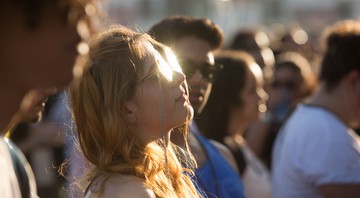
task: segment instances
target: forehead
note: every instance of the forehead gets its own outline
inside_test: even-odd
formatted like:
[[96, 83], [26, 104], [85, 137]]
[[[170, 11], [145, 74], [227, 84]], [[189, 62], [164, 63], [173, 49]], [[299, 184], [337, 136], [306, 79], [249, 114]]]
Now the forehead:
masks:
[[143, 48], [144, 54], [144, 66], [143, 75], [144, 75], [148, 74], [154, 65], [156, 60], [160, 59], [161, 57], [160, 53], [159, 53], [149, 41], [142, 41]]
[[302, 76], [297, 72], [296, 72], [292, 69], [288, 67], [280, 67], [275, 70], [275, 78], [278, 79], [296, 79], [296, 80], [300, 77]]
[[176, 51], [176, 55], [181, 58], [187, 58], [197, 62], [211, 62], [213, 59], [213, 55], [211, 45], [206, 41], [202, 39], [198, 38], [194, 36], [187, 36], [182, 38], [177, 41], [174, 50]]

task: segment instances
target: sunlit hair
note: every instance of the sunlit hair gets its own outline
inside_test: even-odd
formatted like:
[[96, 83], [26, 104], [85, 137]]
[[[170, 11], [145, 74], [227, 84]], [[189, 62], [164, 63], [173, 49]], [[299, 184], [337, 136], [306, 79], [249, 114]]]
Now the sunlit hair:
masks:
[[[131, 175], [137, 177], [159, 197], [200, 197], [189, 176], [194, 173], [189, 169], [182, 168], [182, 163], [193, 165], [196, 163], [188, 152], [181, 149], [172, 144], [167, 148], [169, 177], [166, 173], [165, 155], [162, 140], [147, 143], [134, 133], [132, 126], [126, 121], [125, 104], [134, 96], [137, 85], [144, 69], [144, 59], [149, 54], [144, 45], [149, 42], [157, 49], [164, 49], [164, 46], [152, 39], [146, 34], [135, 32], [125, 27], [113, 27], [97, 36], [90, 45], [90, 59], [91, 63], [89, 69], [84, 72], [82, 78], [76, 80], [70, 89], [73, 114], [77, 128], [80, 146], [85, 156], [94, 166], [87, 176], [88, 182], [95, 182], [89, 185], [100, 186], [99, 191], [103, 193], [105, 181], [115, 174]], [[178, 159], [180, 155], [190, 156], [187, 162], [180, 162]], [[184, 134], [184, 139], [187, 135], [187, 122], [184, 126], [180, 127]]]

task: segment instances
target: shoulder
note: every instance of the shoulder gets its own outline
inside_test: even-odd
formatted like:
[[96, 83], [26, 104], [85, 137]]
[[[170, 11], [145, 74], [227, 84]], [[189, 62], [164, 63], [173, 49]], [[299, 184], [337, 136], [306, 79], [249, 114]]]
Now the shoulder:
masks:
[[234, 156], [233, 155], [229, 149], [224, 145], [218, 142], [213, 140], [209, 140], [209, 141], [219, 152], [231, 166], [237, 173], [239, 173]]
[[[153, 191], [145, 186], [143, 182], [139, 179], [133, 176], [128, 176], [118, 175], [110, 178], [105, 184], [104, 191], [101, 197], [115, 197], [113, 198], [122, 197], [135, 197], [150, 198], [154, 198], [156, 197]], [[90, 196], [93, 197], [98, 197], [96, 194], [98, 193], [91, 193], [96, 196]]]

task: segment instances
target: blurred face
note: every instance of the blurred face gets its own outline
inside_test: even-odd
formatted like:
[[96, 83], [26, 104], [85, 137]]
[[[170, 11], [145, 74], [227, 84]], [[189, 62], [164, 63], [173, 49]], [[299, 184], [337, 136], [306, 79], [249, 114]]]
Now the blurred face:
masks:
[[238, 93], [239, 100], [242, 102], [242, 105], [237, 107], [233, 108], [233, 113], [238, 114], [238, 120], [240, 120], [245, 124], [243, 125], [247, 127], [257, 120], [259, 117], [261, 108], [264, 104], [264, 101], [267, 96], [263, 89], [263, 78], [262, 74], [261, 69], [257, 64], [253, 64], [255, 65], [250, 66], [250, 71], [247, 76], [244, 89]]
[[[188, 100], [186, 93], [185, 77], [173, 54], [169, 54], [169, 56], [173, 56], [172, 61], [165, 61], [157, 51], [149, 44], [145, 47], [149, 52], [144, 65], [144, 73], [140, 78], [134, 98], [129, 102], [128, 107], [134, 114], [136, 118], [135, 124], [136, 130], [140, 136], [150, 140], [154, 140], [162, 137], [162, 126], [165, 132], [169, 132], [173, 128], [183, 125], [188, 120], [188, 113], [192, 114], [192, 108]], [[161, 116], [163, 118], [162, 125], [160, 118]]]
[[192, 105], [196, 114], [200, 112], [205, 105], [210, 93], [211, 89], [211, 80], [212, 72], [215, 68], [214, 67], [214, 58], [213, 54], [212, 49], [209, 43], [204, 40], [198, 38], [193, 36], [189, 36], [178, 40], [174, 49], [177, 57], [183, 70], [186, 75], [189, 87], [190, 93], [189, 92], [191, 105]]
[[271, 90], [269, 95], [268, 106], [269, 110], [272, 111], [281, 106], [289, 106], [291, 102], [292, 102], [300, 98], [302, 94], [300, 89], [301, 83], [301, 76], [291, 69], [286, 67], [282, 67], [278, 69], [277, 69], [274, 74], [274, 79], [271, 85]]
[[[74, 63], [78, 53], [77, 46], [81, 40], [77, 30], [78, 19], [68, 24], [56, 8], [50, 6], [44, 7], [40, 22], [35, 28], [30, 28], [25, 25], [26, 19], [23, 15], [23, 11], [17, 7], [8, 6], [8, 9], [2, 9], [4, 17], [0, 18], [0, 25], [7, 28], [2, 28], [0, 39], [1, 47], [0, 52], [1, 56], [0, 63], [0, 73], [7, 74], [0, 77], [5, 81], [12, 82], [12, 86], [17, 87], [26, 91], [35, 87], [47, 87], [52, 86], [61, 87], [66, 85], [72, 80]], [[11, 81], [8, 79], [16, 79]]]

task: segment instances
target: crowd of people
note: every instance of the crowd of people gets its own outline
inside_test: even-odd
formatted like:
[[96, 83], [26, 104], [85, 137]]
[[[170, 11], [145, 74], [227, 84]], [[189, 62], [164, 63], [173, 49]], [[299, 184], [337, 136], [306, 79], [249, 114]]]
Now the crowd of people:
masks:
[[[5, 27], [1, 35], [0, 100], [0, 195], [6, 198], [35, 197], [154, 197], [245, 198], [359, 197], [360, 190], [360, 21], [351, 19], [336, 22], [325, 29], [321, 39], [298, 43], [290, 32], [276, 39], [269, 37], [266, 31], [242, 29], [232, 38], [224, 34], [220, 26], [209, 19], [186, 16], [170, 16], [161, 20], [144, 32], [120, 25], [105, 27], [101, 23], [102, 13], [97, 0], [41, 1], [34, 2], [22, 1], [1, 1], [0, 6], [0, 26]], [[224, 40], [232, 40], [227, 47]]]

